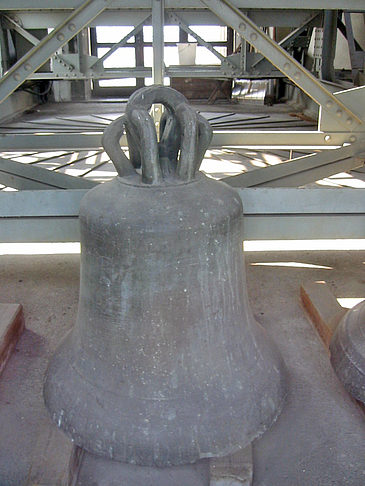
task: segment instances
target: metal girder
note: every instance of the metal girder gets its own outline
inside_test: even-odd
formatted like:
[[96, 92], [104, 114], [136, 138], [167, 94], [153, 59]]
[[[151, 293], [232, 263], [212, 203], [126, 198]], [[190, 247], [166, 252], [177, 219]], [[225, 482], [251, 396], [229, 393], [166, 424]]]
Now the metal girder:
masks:
[[331, 132], [309, 131], [242, 131], [223, 131], [215, 130], [213, 134], [213, 139], [211, 143], [211, 147], [228, 147], [232, 148], [239, 147], [280, 147], [284, 148], [303, 147], [324, 148], [335, 146], [339, 146], [345, 143], [351, 142], [351, 135], [347, 132]]
[[221, 54], [208, 42], [207, 42], [197, 34], [191, 29], [189, 27], [179, 16], [174, 13], [170, 12], [168, 15], [170, 18], [172, 20], [178, 25], [186, 32], [192, 36], [197, 42], [200, 45], [207, 49], [215, 56], [219, 59], [224, 67], [232, 71], [232, 75], [237, 70], [237, 66], [229, 59]]
[[[341, 102], [351, 109], [353, 113], [357, 114], [360, 117], [364, 117], [365, 111], [365, 86], [361, 86], [334, 93], [334, 96]], [[331, 116], [332, 115], [321, 108], [319, 122], [319, 129], [325, 131], [342, 131], [342, 127], [339, 123], [339, 118]], [[365, 138], [365, 123], [352, 128], [352, 133], [349, 131], [349, 141], [354, 142], [358, 139]]]
[[0, 205], [0, 218], [23, 217], [78, 217], [80, 201], [89, 189], [83, 189], [50, 190], [34, 191], [30, 190], [7, 193], [11, 195], [4, 195], [4, 192], [0, 192], [0, 199], [2, 202]]
[[90, 188], [94, 187], [97, 183], [93, 181], [85, 179], [73, 177], [66, 174], [59, 173], [42, 168], [7, 159], [0, 158], [0, 184], [6, 185], [20, 190], [65, 189], [73, 189]]
[[235, 30], [248, 42], [261, 53], [286, 76], [290, 79], [325, 110], [333, 116], [337, 116], [340, 124], [350, 129], [362, 123], [362, 120], [357, 116], [337, 98], [323, 86], [323, 84], [285, 50], [266, 34], [234, 5], [227, 0], [200, 0], [213, 12]]
[[39, 44], [40, 40], [21, 26], [21, 25], [12, 18], [5, 14], [1, 14], [3, 19], [5, 20], [8, 25], [22, 36], [32, 44], [35, 45]]
[[[3, 13], [3, 17], [10, 26], [18, 33], [34, 46], [37, 46], [40, 42], [40, 40], [21, 26], [13, 19]], [[55, 53], [52, 57], [56, 62], [58, 62], [68, 69], [69, 75], [75, 73], [81, 77], [81, 72], [75, 68], [75, 66], [67, 61], [62, 54]]]
[[[301, 25], [288, 34], [285, 38], [278, 42], [278, 45], [285, 49], [290, 46], [291, 42], [297, 38], [304, 30], [312, 26], [316, 21], [318, 17], [318, 12], [308, 19]], [[252, 64], [251, 69], [257, 69], [261, 68], [262, 70], [262, 65], [270, 62], [263, 56], [258, 59]]]
[[[365, 189], [281, 189], [260, 188], [256, 189], [237, 189], [243, 203], [245, 220], [244, 229], [244, 239], [302, 239], [325, 238], [364, 238], [365, 210], [363, 202], [365, 198]], [[49, 242], [78, 241], [80, 236], [78, 217], [80, 202], [87, 190], [44, 191], [0, 192], [0, 242], [20, 242], [43, 241]]]
[[151, 17], [151, 15], [149, 15], [142, 21], [132, 30], [118, 42], [111, 47], [105, 54], [92, 64], [88, 67], [93, 70], [97, 70], [99, 65], [102, 67], [104, 61], [111, 55], [119, 48], [124, 47], [127, 43], [129, 39], [139, 32]]
[[[300, 0], [274, 0], [269, 2], [266, 0], [235, 0], [234, 3], [236, 7], [244, 9], [297, 9], [304, 10], [306, 9], [315, 10], [319, 8], [325, 10], [338, 10], [336, 9], [362, 12], [365, 11], [364, 0], [321, 0], [320, 4], [317, 0], [307, 0], [304, 2]], [[13, 0], [10, 2], [7, 0], [0, 0], [0, 10], [12, 11], [13, 10], [40, 10], [44, 9], [55, 10], [73, 9], [78, 7], [80, 1], [76, 0], [64, 0], [61, 2], [38, 0]], [[114, 0], [109, 8], [124, 8], [128, 9], [135, 8], [150, 8], [151, 4], [151, 0]], [[200, 0], [166, 0], [166, 8], [201, 8], [202, 4]]]
[[[266, 25], [270, 24], [279, 27], [296, 27], [302, 24], [306, 19], [314, 14], [321, 12], [317, 7], [316, 11], [310, 10], [296, 10], [290, 9], [286, 11], [284, 17], [281, 10], [249, 10], [249, 17], [258, 25]], [[51, 10], [44, 10], [35, 12], [30, 10], [28, 11], [19, 11], [11, 13], [24, 28], [28, 29], [56, 27], [64, 18], [67, 11]], [[97, 18], [90, 23], [90, 27], [103, 26], [131, 26], [136, 25], [143, 20], [147, 12], [143, 9], [128, 9], [110, 10], [106, 9]], [[199, 9], [177, 9], [169, 10], [176, 13], [189, 25], [214, 25], [218, 20], [219, 25], [225, 25], [213, 13], [202, 7]], [[165, 19], [165, 25], [170, 25], [169, 19]]]
[[313, 214], [317, 215], [365, 214], [365, 209], [364, 201], [365, 199], [365, 189], [359, 189], [355, 190], [348, 188], [306, 188], [302, 189], [294, 188], [266, 188], [237, 188], [237, 191], [241, 198], [243, 203], [245, 215], [285, 215], [294, 214], [298, 215]]
[[14, 91], [53, 54], [64, 45], [87, 25], [102, 11], [111, 3], [111, 0], [86, 0], [59, 25], [27, 53], [13, 66], [8, 71], [0, 80], [0, 103], [10, 95]]
[[[106, 68], [102, 71], [98, 72], [95, 71], [77, 74], [68, 72], [62, 72], [35, 73], [28, 78], [34, 80], [47, 79], [52, 79], [56, 80], [63, 79], [114, 79], [130, 77], [151, 77], [152, 73], [152, 68], [148, 67], [137, 67], [133, 68]], [[203, 66], [172, 66], [165, 68], [165, 75], [172, 77], [185, 77], [212, 78], [223, 79], [232, 77], [231, 73], [225, 70], [225, 74], [220, 66], [212, 66], [207, 65]]]
[[[249, 131], [230, 131], [214, 131], [211, 144], [211, 148], [219, 148], [223, 147], [232, 148], [247, 147], [256, 148], [275, 147], [287, 148], [300, 147], [329, 148], [333, 146], [338, 146], [349, 142], [350, 134], [346, 132], [341, 132], [287, 131], [265, 131], [261, 132]], [[0, 135], [0, 146], [3, 151], [53, 150], [91, 150], [100, 148], [102, 146], [101, 142], [102, 132], [97, 133], [89, 133], [85, 132], [77, 133], [43, 133], [35, 136], [34, 134], [20, 134]], [[127, 146], [126, 138], [122, 137], [121, 142], [122, 146]]]
[[364, 238], [365, 219], [365, 214], [357, 215], [350, 214], [334, 215], [331, 214], [327, 215], [294, 214], [296, 215], [248, 215], [244, 221], [244, 240], [273, 240], [330, 239], [360, 239]]
[[352, 70], [353, 80], [355, 81], [357, 75], [359, 71], [364, 69], [365, 56], [365, 52], [362, 50], [358, 51], [355, 44], [355, 40], [354, 36], [350, 12], [345, 12], [344, 14], [346, 29], [346, 33], [349, 49]]
[[284, 163], [255, 170], [223, 179], [226, 183], [234, 187], [253, 187], [259, 186], [282, 187], [295, 187], [311, 183], [334, 174], [363, 166], [365, 159], [365, 141], [336, 149], [324, 151], [290, 160]]
[[[314, 214], [318, 215], [327, 214], [335, 215], [348, 214], [365, 214], [364, 202], [365, 198], [365, 189], [335, 188], [307, 188], [303, 189], [291, 188], [268, 188], [236, 188], [242, 200], [245, 215], [263, 215]], [[79, 206], [82, 198], [89, 189], [67, 189], [65, 190], [54, 190], [7, 192], [0, 192], [0, 218], [21, 217], [77, 217], [79, 212]]]
[[153, 66], [152, 71], [153, 83], [157, 85], [163, 85], [164, 79], [164, 10], [165, 6], [164, 4], [164, 0], [152, 0], [152, 15], [153, 37]]
[[93, 71], [77, 74], [71, 73], [67, 71], [62, 72], [58, 72], [35, 73], [28, 78], [31, 80], [38, 80], [42, 79], [53, 80], [75, 80], [98, 79], [116, 79], [130, 77], [151, 77], [152, 72], [152, 68], [148, 67], [138, 67], [134, 68], [126, 68], [106, 69], [99, 71]]

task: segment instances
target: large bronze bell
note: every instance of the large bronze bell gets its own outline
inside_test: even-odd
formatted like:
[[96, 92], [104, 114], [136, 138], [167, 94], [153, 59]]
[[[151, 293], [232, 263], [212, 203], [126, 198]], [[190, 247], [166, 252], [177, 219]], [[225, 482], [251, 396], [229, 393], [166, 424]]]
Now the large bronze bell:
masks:
[[350, 394], [356, 399], [365, 404], [365, 301], [363, 301], [347, 312], [341, 320], [333, 336], [330, 344], [331, 358], [332, 365], [339, 379]]
[[[57, 350], [49, 365], [44, 391], [45, 401], [53, 419], [79, 446], [92, 453], [130, 464], [161, 467], [193, 463], [202, 458], [227, 455], [244, 447], [270, 427], [282, 409], [286, 389], [284, 365], [278, 351], [263, 329], [255, 322], [248, 303], [242, 247], [243, 211], [241, 201], [235, 190], [225, 184], [206, 177], [198, 169], [212, 135], [208, 122], [191, 108], [181, 94], [165, 86], [140, 89], [129, 100], [125, 115], [114, 121], [105, 131], [103, 143], [118, 172], [118, 176], [88, 192], [82, 201], [80, 211], [81, 237], [81, 284], [77, 323]], [[148, 111], [153, 103], [163, 103], [166, 109], [160, 125], [160, 139], [158, 143], [153, 120]], [[119, 139], [125, 129], [128, 138], [130, 153], [129, 160], [120, 148]]]

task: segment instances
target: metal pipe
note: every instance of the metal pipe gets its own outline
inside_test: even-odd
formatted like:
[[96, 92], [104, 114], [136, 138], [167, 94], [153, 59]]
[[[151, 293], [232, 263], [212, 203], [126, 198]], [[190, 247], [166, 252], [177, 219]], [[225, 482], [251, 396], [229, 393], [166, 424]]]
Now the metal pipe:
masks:
[[324, 16], [323, 40], [322, 55], [322, 66], [321, 73], [322, 79], [329, 81], [335, 81], [334, 61], [336, 50], [337, 28], [337, 22], [338, 10], [326, 10]]

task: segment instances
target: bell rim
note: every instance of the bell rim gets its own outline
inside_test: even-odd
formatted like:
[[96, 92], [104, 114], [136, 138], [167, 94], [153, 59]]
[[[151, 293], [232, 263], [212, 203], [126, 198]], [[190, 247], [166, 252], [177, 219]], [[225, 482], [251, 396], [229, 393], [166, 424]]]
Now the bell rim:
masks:
[[[122, 462], [144, 466], [166, 467], [194, 463], [201, 459], [212, 457], [223, 457], [234, 453], [246, 447], [254, 440], [262, 436], [276, 422], [284, 407], [288, 391], [287, 382], [287, 371], [281, 356], [277, 353], [279, 369], [275, 386], [270, 381], [272, 389], [276, 391], [275, 404], [272, 413], [267, 415], [246, 430], [247, 426], [243, 424], [238, 428], [236, 423], [232, 428], [236, 438], [230, 441], [229, 436], [222, 440], [222, 437], [211, 440], [209, 444], [197, 444], [192, 449], [190, 440], [184, 440], [185, 444], [189, 443], [188, 447], [183, 446], [181, 450], [176, 445], [180, 441], [175, 437], [161, 442], [160, 447], [164, 449], [169, 449], [168, 458], [157, 457], [151, 450], [140, 459], [137, 453], [122, 453], [123, 446], [116, 441], [112, 444], [113, 440], [106, 441], [103, 446], [97, 438], [98, 434], [85, 432], [82, 427], [77, 427], [78, 417], [76, 421], [69, 420], [67, 408], [72, 408], [69, 402], [61, 399], [66, 396], [65, 387], [73, 382], [73, 389], [86, 391], [85, 396], [92, 396], [90, 389], [90, 382], [83, 381], [80, 374], [72, 367], [70, 357], [67, 352], [73, 349], [72, 343], [73, 339], [72, 330], [66, 336], [49, 363], [43, 390], [45, 404], [52, 419], [56, 424], [75, 444], [88, 452]], [[58, 368], [56, 373], [68, 377], [67, 382], [63, 381], [62, 386], [55, 387], [54, 372], [55, 364]], [[141, 441], [137, 438], [133, 447], [137, 448]], [[98, 416], [94, 409], [90, 415], [94, 418]], [[99, 424], [98, 430], [105, 428], [103, 424]], [[119, 438], [124, 433], [120, 428]], [[109, 415], [104, 409], [101, 414]], [[228, 434], [226, 426], [223, 431]], [[228, 445], [222, 445], [226, 440]], [[56, 379], [59, 385], [60, 381]]]

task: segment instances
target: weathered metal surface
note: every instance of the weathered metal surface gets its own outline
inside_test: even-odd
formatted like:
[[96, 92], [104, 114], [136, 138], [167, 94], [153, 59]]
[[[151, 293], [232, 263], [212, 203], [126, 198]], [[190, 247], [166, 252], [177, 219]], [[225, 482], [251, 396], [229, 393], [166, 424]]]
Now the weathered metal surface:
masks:
[[[50, 364], [44, 390], [46, 404], [55, 422], [81, 447], [91, 453], [131, 464], [161, 467], [193, 463], [204, 458], [228, 455], [244, 447], [270, 427], [283, 407], [286, 390], [286, 376], [283, 362], [273, 343], [253, 318], [247, 297], [242, 246], [243, 211], [241, 201], [236, 191], [225, 184], [208, 178], [197, 170], [211, 138], [210, 125], [189, 107], [184, 97], [170, 88], [154, 87], [141, 89], [130, 98], [125, 115], [111, 124], [104, 134], [104, 144], [118, 171], [118, 177], [88, 192], [81, 202], [80, 213], [82, 253], [80, 299], [76, 326], [59, 347]], [[148, 112], [152, 104], [162, 102], [167, 108], [160, 124], [160, 139], [158, 143], [153, 121]], [[118, 142], [124, 126], [129, 141], [130, 158], [125, 157]]]
[[358, 400], [365, 403], [365, 302], [361, 302], [352, 309], [348, 311], [341, 321], [332, 339], [330, 347], [331, 355], [331, 362], [337, 375], [351, 395]]

